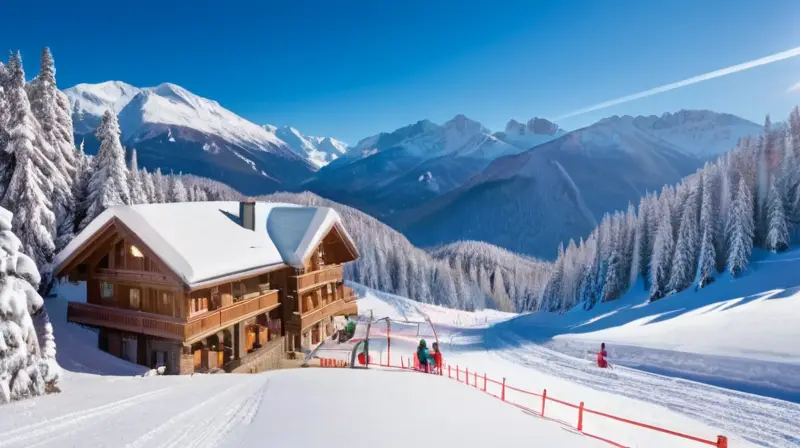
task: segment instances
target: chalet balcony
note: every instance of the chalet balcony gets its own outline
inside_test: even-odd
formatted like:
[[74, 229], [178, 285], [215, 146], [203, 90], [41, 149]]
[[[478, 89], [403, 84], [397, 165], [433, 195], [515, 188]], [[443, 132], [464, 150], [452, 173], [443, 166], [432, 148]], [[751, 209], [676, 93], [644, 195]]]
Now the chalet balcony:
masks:
[[84, 303], [69, 302], [67, 320], [74, 323], [96, 327], [110, 328], [135, 333], [139, 333], [189, 343], [200, 339], [245, 319], [275, 309], [280, 305], [278, 290], [273, 290], [259, 296], [239, 301], [229, 306], [215, 310], [193, 317], [188, 320], [156, 314]]
[[297, 276], [289, 277], [295, 279], [298, 293], [302, 293], [303, 291], [335, 281], [341, 281], [343, 277], [343, 267], [340, 265], [333, 265], [320, 270]]
[[314, 324], [326, 317], [340, 315], [358, 314], [357, 304], [352, 301], [336, 300], [324, 306], [301, 314], [297, 313], [292, 315], [289, 325], [304, 330]]

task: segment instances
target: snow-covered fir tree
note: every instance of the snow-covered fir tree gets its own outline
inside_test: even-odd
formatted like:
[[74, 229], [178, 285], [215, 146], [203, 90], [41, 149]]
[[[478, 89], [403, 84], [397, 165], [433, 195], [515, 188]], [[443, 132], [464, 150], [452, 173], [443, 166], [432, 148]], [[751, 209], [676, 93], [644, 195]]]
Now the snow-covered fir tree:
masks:
[[167, 195], [167, 202], [187, 202], [188, 198], [187, 191], [182, 181], [179, 176], [172, 174], [169, 177], [169, 187]]
[[143, 168], [141, 171], [140, 176], [142, 183], [143, 192], [147, 203], [157, 203], [155, 187], [152, 174], [148, 172], [146, 168]]
[[670, 277], [666, 290], [671, 293], [683, 290], [693, 282], [696, 274], [696, 264], [698, 257], [697, 206], [697, 197], [696, 186], [701, 184], [698, 182], [692, 182], [684, 206], [679, 228], [677, 241], [672, 261]]
[[773, 181], [768, 195], [767, 206], [767, 224], [768, 228], [766, 240], [766, 248], [774, 252], [781, 252], [787, 250], [789, 245], [789, 234], [786, 216], [782, 199], [774, 182]]
[[168, 199], [169, 186], [166, 177], [162, 173], [159, 167], [155, 171], [152, 177], [154, 185], [154, 203], [163, 203], [168, 202], [167, 197]]
[[142, 174], [139, 169], [138, 166], [137, 154], [134, 148], [131, 153], [131, 158], [128, 173], [128, 180], [130, 195], [130, 204], [144, 204], [149, 202], [144, 190], [142, 179]]
[[93, 160], [93, 166], [89, 181], [89, 194], [86, 215], [80, 225], [80, 229], [85, 228], [92, 220], [109, 207], [130, 203], [130, 193], [128, 185], [128, 172], [125, 162], [124, 149], [120, 141], [120, 132], [119, 125], [116, 115], [110, 111], [106, 111], [99, 126], [96, 131], [96, 136], [100, 144], [100, 148]]
[[663, 201], [659, 201], [660, 214], [657, 231], [656, 231], [650, 269], [650, 296], [651, 300], [657, 300], [664, 296], [668, 291], [668, 284], [671, 271], [671, 267], [674, 245], [671, 213], [666, 197]]
[[[52, 327], [48, 322], [38, 329], [34, 324], [34, 317], [44, 312], [43, 301], [37, 290], [41, 279], [35, 262], [21, 251], [23, 244], [12, 231], [12, 224], [15, 220], [10, 212], [0, 208], [0, 263], [3, 267], [0, 271], [0, 404], [29, 397], [57, 391], [56, 384], [60, 375], [60, 368], [55, 359], [55, 344], [52, 332]], [[45, 343], [42, 347], [40, 340]]]
[[753, 201], [751, 194], [743, 177], [739, 183], [736, 193], [736, 196], [731, 209], [726, 232], [729, 243], [728, 260], [728, 269], [732, 276], [740, 276], [747, 266], [752, 251], [754, 234]]
[[23, 252], [31, 257], [40, 269], [49, 264], [53, 257], [55, 249], [54, 235], [56, 230], [55, 217], [51, 200], [53, 193], [53, 178], [56, 177], [55, 168], [42, 148], [48, 144], [41, 136], [41, 128], [32, 113], [25, 89], [25, 77], [20, 56], [16, 53], [11, 55], [8, 66], [7, 95], [10, 114], [7, 124], [9, 131], [9, 140], [5, 149], [13, 158], [13, 170], [0, 205], [13, 213], [13, 227], [17, 229]]
[[41, 55], [39, 75], [29, 84], [28, 94], [33, 114], [41, 126], [42, 136], [51, 148], [45, 153], [60, 175], [52, 179], [53, 187], [52, 201], [56, 218], [56, 249], [60, 251], [73, 237], [75, 214], [74, 184], [76, 177], [75, 143], [73, 135], [72, 122], [65, 94], [58, 90], [56, 85], [54, 60], [48, 48], [44, 48]]

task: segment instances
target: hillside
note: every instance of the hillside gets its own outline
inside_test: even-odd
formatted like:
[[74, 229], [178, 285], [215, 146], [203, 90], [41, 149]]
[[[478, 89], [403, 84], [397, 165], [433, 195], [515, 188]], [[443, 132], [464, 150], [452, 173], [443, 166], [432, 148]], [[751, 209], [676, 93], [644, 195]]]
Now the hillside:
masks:
[[[372, 310], [377, 318], [387, 316], [399, 320], [421, 321], [428, 315], [435, 325], [447, 364], [478, 373], [478, 386], [484, 373], [494, 379], [504, 378], [510, 386], [540, 394], [546, 387], [548, 396], [572, 403], [585, 402], [586, 406], [621, 417], [709, 439], [720, 433], [729, 436], [729, 447], [757, 446], [778, 447], [795, 446], [800, 439], [800, 429], [795, 423], [800, 417], [800, 392], [798, 355], [792, 323], [798, 319], [797, 281], [789, 281], [794, 286], [770, 300], [737, 302], [740, 297], [721, 280], [721, 286], [710, 286], [708, 294], [699, 296], [688, 292], [649, 305], [633, 295], [589, 312], [578, 309], [566, 314], [540, 313], [517, 315], [476, 315], [408, 301], [404, 298], [357, 288], [366, 298], [359, 300], [359, 309]], [[697, 447], [701, 444], [603, 419], [584, 424], [592, 432], [628, 446]], [[763, 262], [787, 263], [781, 274], [771, 266], [744, 287], [764, 292], [785, 283], [797, 262], [793, 256], [767, 258]], [[574, 423], [575, 409], [549, 402], [546, 409], [551, 418]], [[507, 399], [538, 410], [542, 399], [507, 388]], [[612, 370], [595, 368], [595, 354], [602, 339], [607, 343]], [[590, 330], [603, 330], [630, 335], [625, 346], [601, 338]], [[716, 347], [720, 354], [727, 349], [726, 337], [737, 342], [741, 349], [726, 356], [713, 355], [711, 350], [697, 350], [697, 346]], [[777, 327], [759, 337], [747, 329], [775, 320]], [[392, 358], [411, 350], [398, 337], [392, 344]], [[677, 350], [670, 346], [677, 335], [680, 341], [694, 341], [694, 347]], [[763, 361], [765, 347], [778, 357], [786, 355], [782, 362]], [[386, 351], [377, 337], [370, 347], [385, 359]], [[656, 335], [649, 343], [637, 344], [638, 336], [647, 332]], [[490, 382], [490, 392], [499, 393], [499, 387]], [[656, 349], [656, 339], [669, 350]], [[760, 353], [748, 351], [752, 347], [760, 347]], [[578, 334], [587, 326], [584, 340]], [[708, 342], [702, 339], [714, 335]]]

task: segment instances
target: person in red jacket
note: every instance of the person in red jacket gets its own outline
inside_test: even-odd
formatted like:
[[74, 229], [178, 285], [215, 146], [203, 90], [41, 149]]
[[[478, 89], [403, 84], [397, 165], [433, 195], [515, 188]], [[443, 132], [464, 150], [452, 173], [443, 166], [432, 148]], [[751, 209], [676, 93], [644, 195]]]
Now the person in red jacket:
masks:
[[605, 349], [605, 343], [601, 343], [601, 349], [602, 350], [597, 353], [597, 363], [598, 367], [603, 368], [609, 367], [606, 359], [607, 353]]
[[439, 349], [439, 345], [437, 341], [432, 344], [433, 350], [433, 354], [434, 366], [433, 373], [440, 375], [442, 375], [442, 354]]

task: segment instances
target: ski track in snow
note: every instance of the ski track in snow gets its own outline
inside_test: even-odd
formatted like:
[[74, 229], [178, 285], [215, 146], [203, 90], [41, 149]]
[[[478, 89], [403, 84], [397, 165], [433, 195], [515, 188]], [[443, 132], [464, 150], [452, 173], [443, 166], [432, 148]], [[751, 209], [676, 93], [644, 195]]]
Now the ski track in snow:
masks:
[[[245, 380], [233, 387], [225, 389], [176, 415], [141, 436], [133, 442], [126, 445], [126, 448], [159, 447], [215, 446], [216, 444], [207, 445], [209, 436], [217, 432], [226, 433], [231, 429], [231, 425], [237, 425], [237, 413], [246, 406], [253, 394], [240, 394], [241, 391], [259, 380], [263, 380], [263, 376], [254, 375], [251, 379]], [[256, 409], [260, 402], [256, 400]], [[251, 417], [256, 411], [250, 411]], [[224, 437], [221, 433], [217, 437]]]
[[100, 406], [70, 413], [51, 419], [5, 432], [0, 440], [0, 447], [12, 445], [30, 447], [39, 446], [74, 433], [86, 427], [80, 423], [90, 419], [90, 424], [102, 424], [104, 418], [109, 417], [128, 408], [162, 396], [169, 392], [169, 388], [164, 388], [120, 400]]
[[738, 435], [753, 443], [770, 447], [787, 447], [800, 445], [800, 405], [788, 402], [740, 392], [676, 378], [658, 375], [618, 366], [608, 371], [594, 368], [590, 361], [569, 356], [529, 343], [509, 331], [487, 331], [484, 341], [488, 354], [557, 377], [598, 390], [659, 405], [697, 420]]

